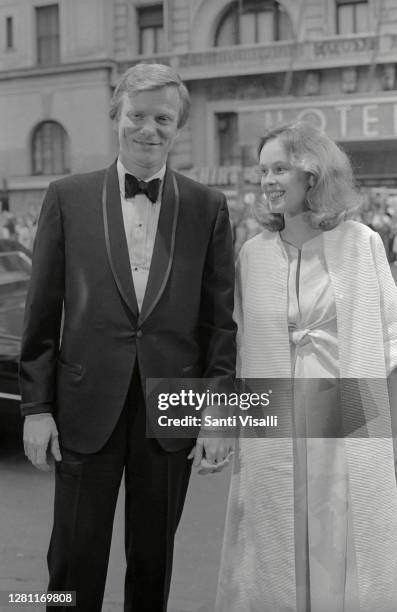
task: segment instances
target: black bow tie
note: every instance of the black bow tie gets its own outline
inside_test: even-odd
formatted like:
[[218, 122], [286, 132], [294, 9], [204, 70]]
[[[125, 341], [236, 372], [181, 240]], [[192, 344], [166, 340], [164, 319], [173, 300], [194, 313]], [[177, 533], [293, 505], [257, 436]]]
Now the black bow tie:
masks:
[[130, 174], [126, 173], [125, 176], [125, 197], [126, 199], [134, 197], [138, 194], [142, 193], [146, 195], [150, 199], [152, 203], [155, 203], [157, 200], [159, 192], [161, 180], [159, 179], [154, 179], [148, 182], [141, 180]]

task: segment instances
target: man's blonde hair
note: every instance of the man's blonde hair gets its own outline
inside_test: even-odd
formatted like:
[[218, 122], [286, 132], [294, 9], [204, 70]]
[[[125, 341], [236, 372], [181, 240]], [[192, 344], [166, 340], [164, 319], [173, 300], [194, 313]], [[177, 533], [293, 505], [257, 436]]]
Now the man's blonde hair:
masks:
[[188, 90], [177, 73], [167, 65], [139, 63], [127, 70], [122, 76], [116, 87], [111, 100], [109, 113], [111, 120], [118, 120], [120, 112], [122, 98], [124, 93], [128, 95], [143, 91], [149, 91], [159, 89], [165, 87], [175, 87], [178, 92], [180, 100], [180, 107], [178, 119], [178, 128], [182, 128], [187, 121], [190, 108], [190, 98]]

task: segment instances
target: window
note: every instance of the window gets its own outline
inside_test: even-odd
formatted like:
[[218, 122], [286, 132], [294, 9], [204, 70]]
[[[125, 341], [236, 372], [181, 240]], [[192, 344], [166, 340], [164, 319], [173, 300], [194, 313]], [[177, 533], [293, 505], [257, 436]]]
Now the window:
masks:
[[220, 166], [231, 165], [241, 165], [241, 156], [238, 135], [238, 118], [237, 113], [220, 113], [216, 115], [216, 129], [217, 129], [219, 152], [218, 157]]
[[37, 47], [37, 63], [40, 65], [54, 64], [60, 61], [59, 19], [58, 4], [39, 7], [36, 7], [36, 25]]
[[54, 121], [46, 121], [38, 125], [33, 132], [32, 143], [32, 173], [41, 175], [64, 174], [70, 172], [69, 153], [69, 146], [67, 133], [61, 125]]
[[277, 40], [293, 39], [293, 31], [291, 22], [288, 14], [276, 0], [240, 0], [231, 4], [219, 23], [215, 36], [215, 46], [222, 46], [259, 43], [265, 43]]
[[6, 49], [13, 49], [14, 45], [13, 17], [6, 17]]
[[139, 54], [148, 55], [156, 53], [160, 53], [164, 51], [163, 9], [162, 5], [155, 5], [157, 6], [142, 7], [137, 9], [139, 36]]
[[369, 31], [369, 23], [368, 4], [367, 0], [337, 0], [337, 34], [349, 34]]

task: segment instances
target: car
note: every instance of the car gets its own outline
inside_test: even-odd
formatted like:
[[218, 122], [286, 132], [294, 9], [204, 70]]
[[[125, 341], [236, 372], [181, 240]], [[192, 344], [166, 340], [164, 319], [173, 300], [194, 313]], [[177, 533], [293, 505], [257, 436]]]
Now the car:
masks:
[[0, 238], [0, 253], [3, 252], [17, 251], [23, 253], [31, 259], [31, 251], [26, 247], [16, 240], [9, 238]]
[[20, 408], [20, 396], [18, 384], [18, 367], [23, 321], [23, 316], [28, 286], [31, 273], [31, 257], [21, 250], [10, 250], [1, 252], [0, 249], [0, 437], [16, 431], [21, 425]]

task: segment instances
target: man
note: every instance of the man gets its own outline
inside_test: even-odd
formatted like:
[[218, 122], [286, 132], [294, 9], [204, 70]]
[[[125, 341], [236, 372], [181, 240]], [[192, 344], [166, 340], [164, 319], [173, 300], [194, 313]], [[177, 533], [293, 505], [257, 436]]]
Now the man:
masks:
[[[76, 590], [78, 611], [101, 611], [116, 500], [124, 467], [126, 495], [125, 522], [126, 570], [124, 611], [165, 611], [170, 585], [174, 535], [182, 512], [191, 466], [187, 455], [194, 441], [183, 439], [149, 439], [145, 433], [145, 378], [209, 377], [215, 388], [225, 388], [234, 378], [235, 326], [232, 320], [234, 267], [227, 207], [224, 196], [172, 171], [166, 164], [169, 151], [188, 116], [189, 94], [178, 76], [168, 66], [140, 64], [126, 71], [115, 91], [109, 111], [120, 141], [118, 161], [106, 170], [61, 179], [50, 185], [43, 204], [34, 250], [32, 279], [27, 304], [20, 372], [23, 403], [25, 453], [36, 467], [49, 470], [46, 455], [48, 446], [57, 462], [53, 529], [48, 556], [51, 590]], [[200, 438], [193, 451], [196, 466], [203, 456], [211, 463], [223, 461], [229, 451], [226, 441]]]

